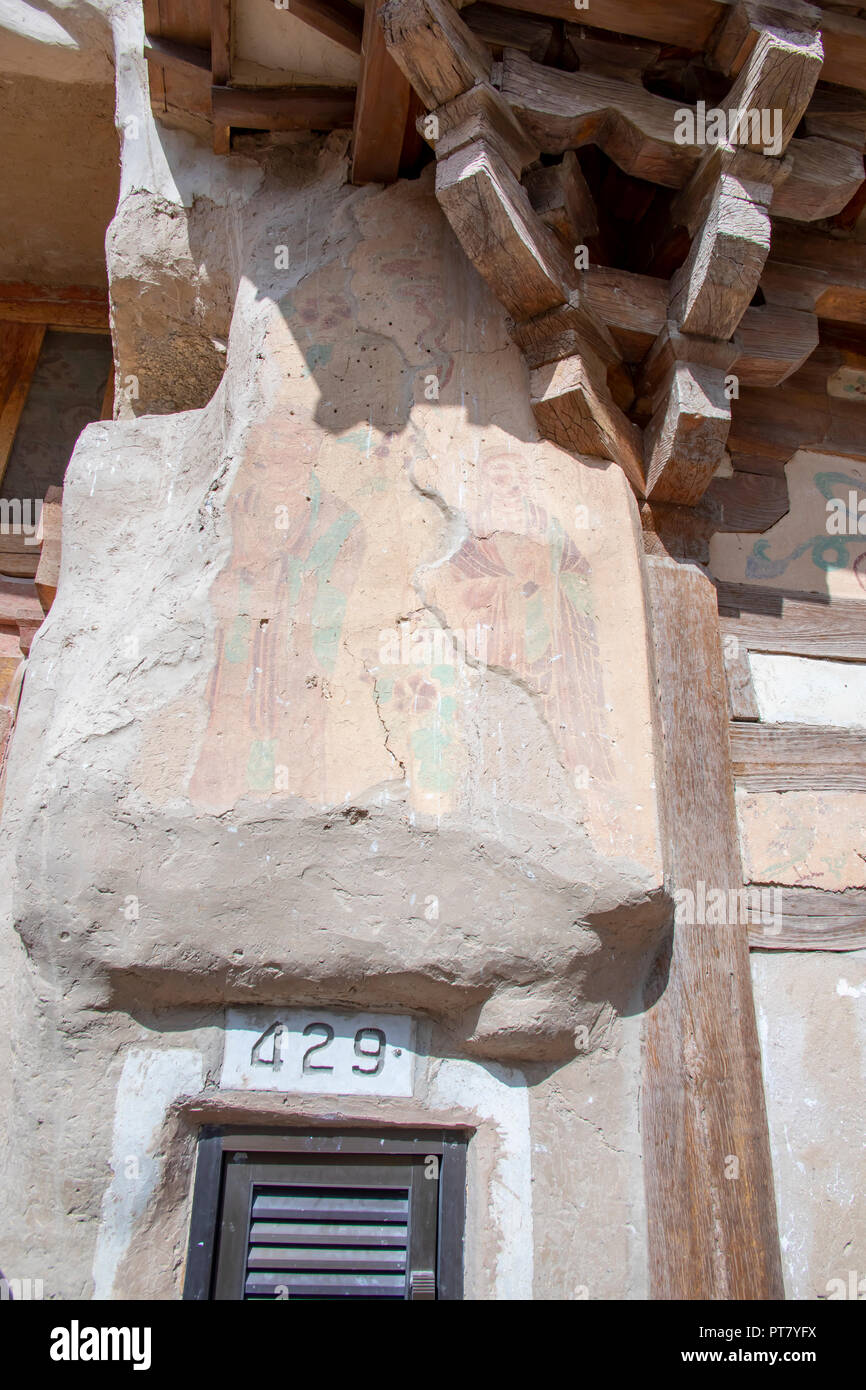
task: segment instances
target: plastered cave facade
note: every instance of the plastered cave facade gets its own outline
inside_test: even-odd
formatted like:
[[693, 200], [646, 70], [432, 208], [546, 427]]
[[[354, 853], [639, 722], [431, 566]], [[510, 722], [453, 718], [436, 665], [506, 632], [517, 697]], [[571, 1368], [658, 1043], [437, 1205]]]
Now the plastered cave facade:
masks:
[[[520, 9], [430, 0], [344, 7], [340, 34], [258, 0], [211, 6], [69, 1], [48, 11], [17, 3], [4, 18], [0, 118], [14, 214], [0, 272], [5, 470], [0, 589], [3, 760], [0, 1009], [0, 1265], [7, 1289], [38, 1280], [46, 1297], [126, 1300], [325, 1294], [481, 1299], [822, 1298], [866, 1274], [864, 1183], [866, 527], [856, 528], [866, 484], [866, 262], [861, 223], [866, 80], [841, 62], [833, 12], [796, 5], [784, 30], [747, 5], [706, 4], [678, 37], [627, 24], [614, 0], [574, 25], [555, 1]], [[261, 1231], [230, 1250], [224, 1218], [236, 1178], [274, 1195], [244, 1162], [260, 1149], [290, 1193], [341, 1157], [375, 1195], [377, 1163], [404, 1164], [409, 1220], [393, 1215], [385, 1254], [279, 1262]], [[791, 73], [781, 150], [678, 155], [669, 108], [697, 98], [760, 82], [782, 48]], [[647, 98], [605, 97], [639, 135], [626, 151], [611, 116], [589, 137], [516, 91], [530, 62], [591, 105], [606, 81]], [[421, 1254], [420, 1166], [433, 1154], [438, 1204]], [[845, 532], [827, 528], [834, 498], [848, 507]], [[26, 527], [28, 497], [42, 505], [38, 535]]]

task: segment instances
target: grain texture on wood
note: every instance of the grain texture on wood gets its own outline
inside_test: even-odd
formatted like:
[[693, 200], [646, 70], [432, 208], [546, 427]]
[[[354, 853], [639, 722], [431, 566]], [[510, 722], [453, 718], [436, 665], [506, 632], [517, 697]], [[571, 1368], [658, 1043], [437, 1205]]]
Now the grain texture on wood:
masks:
[[[591, 0], [591, 22], [594, 27], [696, 51], [706, 49], [716, 28], [734, 7], [730, 0], [689, 0], [688, 5], [671, 5], [668, 0]], [[823, 81], [866, 91], [866, 21], [825, 8], [820, 11], [820, 28], [824, 50]], [[782, 4], [760, 6], [767, 17], [760, 22], [800, 32], [811, 27], [813, 7], [786, 0]], [[570, 22], [575, 20], [574, 0], [498, 0], [502, 7]], [[743, 44], [740, 67], [751, 50], [748, 44]]]
[[731, 654], [725, 651], [725, 667], [727, 679], [730, 718], [735, 721], [757, 721], [760, 716], [752, 680], [747, 648], [738, 644]]
[[355, 105], [355, 95], [353, 89], [318, 86], [282, 88], [243, 89], [215, 86], [212, 90], [212, 105], [214, 122], [224, 125], [276, 131], [311, 130], [326, 130], [351, 127]]
[[568, 149], [596, 143], [625, 173], [665, 186], [679, 187], [686, 182], [703, 152], [699, 146], [678, 144], [675, 138], [677, 113], [683, 109], [681, 104], [653, 94], [630, 82], [586, 72], [568, 73], [536, 63], [523, 54], [506, 50], [501, 71], [501, 92], [522, 120], [530, 136], [545, 154], [560, 154]]
[[514, 320], [520, 321], [534, 317], [567, 301], [570, 292], [577, 288], [577, 277], [555, 236], [533, 211], [527, 193], [499, 153], [489, 143], [480, 140], [439, 162], [436, 174], [436, 196], [468, 257]]
[[709, 542], [716, 532], [764, 532], [788, 512], [790, 503], [785, 479], [735, 470], [731, 476], [716, 476], [696, 506], [685, 506], [652, 501], [640, 508], [646, 553], [709, 565]]
[[526, 52], [535, 60], [541, 62], [550, 47], [554, 32], [554, 25], [550, 20], [526, 14], [515, 13], [494, 4], [485, 3], [481, 2], [468, 5], [461, 13], [461, 18], [481, 41], [496, 52], [506, 47]]
[[0, 327], [0, 484], [2, 484], [15, 436], [44, 338], [45, 326], [41, 323], [2, 323]]
[[429, 110], [443, 105], [470, 89], [476, 82], [489, 80], [492, 61], [490, 52], [463, 21], [448, 0], [388, 0], [381, 13], [381, 25], [389, 53]]
[[866, 661], [866, 624], [864, 620], [864, 605], [856, 600], [816, 598], [811, 601], [803, 593], [718, 581], [717, 586], [720, 621], [723, 634], [736, 637], [751, 650], [768, 653], [788, 654], [835, 660]]
[[714, 63], [726, 74], [736, 77], [752, 54], [761, 35], [769, 27], [805, 35], [816, 32], [821, 18], [821, 11], [815, 6], [792, 0], [735, 0], [725, 10], [721, 10], [721, 20], [712, 41], [711, 49]]
[[19, 625], [34, 625], [38, 628], [44, 616], [34, 582], [24, 578], [19, 579], [5, 577], [0, 580], [0, 626]]
[[538, 151], [524, 132], [518, 120], [499, 92], [488, 84], [481, 82], [429, 115], [419, 118], [418, 126], [434, 150], [438, 161], [444, 160], [461, 149], [479, 140], [493, 148], [517, 177], [538, 158]]
[[108, 293], [102, 289], [81, 286], [51, 287], [15, 282], [0, 283], [0, 323], [6, 322], [39, 324], [88, 331], [108, 332], [109, 322]]
[[361, 70], [355, 104], [352, 151], [352, 183], [393, 182], [398, 176], [410, 106], [411, 87], [389, 53], [380, 20], [381, 0], [366, 0], [362, 35]]
[[767, 302], [815, 313], [820, 319], [866, 325], [866, 247], [861, 243], [829, 237], [819, 232], [778, 224], [774, 229], [771, 251], [764, 270], [761, 285]]
[[753, 791], [827, 790], [866, 790], [866, 740], [862, 731], [789, 724], [734, 724], [730, 728], [732, 767], [738, 786]]
[[564, 449], [581, 454], [612, 460], [621, 467], [639, 496], [645, 493], [642, 440], [640, 431], [626, 416], [616, 403], [607, 385], [601, 363], [592, 363], [585, 355], [565, 358], [532, 371], [530, 375], [530, 399], [540, 432]]
[[[784, 1297], [759, 1045], [754, 1015], [746, 927], [675, 924], [668, 955], [657, 963], [644, 1030], [642, 1109], [648, 1213], [651, 1297], [666, 1299], [779, 1299]], [[700, 884], [730, 891], [743, 885], [729, 756], [726, 685], [713, 589], [703, 572], [668, 561], [648, 560], [664, 768], [663, 823], [667, 880], [671, 890], [697, 892]], [[731, 1178], [732, 1159], [737, 1160], [737, 1178]]]
[[843, 211], [862, 185], [864, 176], [862, 154], [848, 144], [815, 136], [793, 139], [787, 149], [792, 161], [790, 173], [777, 189], [772, 206], [773, 217], [808, 223], [835, 216]]
[[686, 261], [671, 281], [671, 316], [676, 318], [686, 332], [723, 339], [731, 338], [754, 296], [769, 252], [771, 231], [768, 208], [773, 192], [771, 185], [746, 182], [734, 173], [721, 172], [707, 209], [706, 219], [694, 240]]
[[[761, 911], [759, 920], [749, 925], [749, 943], [752, 949], [769, 950], [797, 950], [846, 951], [866, 949], [866, 890], [851, 889], [835, 892], [816, 888], [775, 886], [770, 889], [771, 921], [764, 920], [768, 914]], [[766, 895], [768, 891], [763, 885], [758, 888]]]
[[593, 307], [583, 288], [571, 293], [567, 303], [535, 318], [514, 325], [511, 335], [524, 352], [528, 367], [532, 369], [562, 358], [589, 351], [608, 366], [618, 363], [622, 357], [614, 339]]
[[667, 396], [659, 406], [646, 431], [645, 448], [647, 475], [647, 496], [653, 500], [692, 505], [698, 501], [706, 490], [723, 459], [730, 422], [730, 404], [725, 393], [725, 373], [716, 368], [677, 361], [672, 371]]
[[[213, 86], [227, 86], [231, 79], [232, 39], [232, 0], [211, 0], [211, 49], [210, 53], [212, 80]], [[229, 125], [224, 125], [214, 122], [213, 137], [214, 152], [220, 154], [229, 153], [231, 145], [231, 129]]]
[[729, 442], [730, 451], [765, 458], [768, 472], [782, 472], [797, 450], [811, 448], [857, 460], [866, 460], [866, 432], [863, 420], [863, 407], [856, 400], [840, 399], [829, 394], [820, 395], [798, 390], [795, 375], [775, 390], [746, 387], [732, 403], [732, 420]]
[[[705, 48], [723, 12], [723, 6], [716, 0], [691, 0], [687, 6], [673, 6], [666, 0], [591, 0], [591, 16], [587, 10], [586, 17], [593, 27], [697, 50]], [[503, 7], [571, 22], [581, 17], [572, 0], [498, 0]]]
[[732, 339], [738, 351], [731, 370], [743, 384], [768, 388], [778, 386], [801, 367], [818, 346], [819, 329], [817, 316], [813, 313], [769, 305], [747, 307]]
[[634, 274], [616, 269], [591, 265], [583, 278], [583, 295], [600, 320], [607, 324], [626, 361], [633, 363], [641, 362], [661, 330], [667, 316], [669, 293], [669, 283], [655, 277]]
[[597, 211], [592, 195], [573, 151], [567, 151], [560, 163], [549, 166], [540, 165], [526, 173], [524, 183], [535, 211], [559, 238], [568, 254], [573, 257], [576, 249], [599, 232]]
[[[754, 45], [724, 103], [728, 116], [728, 138], [733, 143], [778, 157], [789, 144], [813, 94], [823, 64], [823, 51], [820, 35], [813, 33], [796, 33], [774, 29], [763, 29], [758, 34]], [[762, 113], [770, 114], [771, 147], [766, 140], [767, 123]], [[738, 129], [733, 132], [731, 123], [735, 112]]]

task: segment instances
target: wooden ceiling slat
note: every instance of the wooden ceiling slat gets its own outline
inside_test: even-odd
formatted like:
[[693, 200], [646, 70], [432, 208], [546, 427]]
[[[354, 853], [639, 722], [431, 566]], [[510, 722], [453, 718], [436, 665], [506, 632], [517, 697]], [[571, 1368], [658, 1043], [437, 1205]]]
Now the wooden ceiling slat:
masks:
[[290, 0], [290, 13], [315, 30], [353, 53], [360, 54], [362, 46], [363, 12], [347, 0]]
[[324, 130], [351, 127], [353, 118], [355, 101], [353, 89], [321, 86], [247, 89], [216, 86], [212, 87], [212, 105], [214, 122], [223, 125], [269, 131]]

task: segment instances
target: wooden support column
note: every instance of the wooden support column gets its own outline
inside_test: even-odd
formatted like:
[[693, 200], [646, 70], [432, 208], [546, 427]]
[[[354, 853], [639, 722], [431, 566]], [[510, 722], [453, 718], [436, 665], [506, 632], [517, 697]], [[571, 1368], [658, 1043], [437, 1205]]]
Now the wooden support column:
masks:
[[[659, 959], [652, 980], [644, 1036], [642, 1119], [648, 1215], [651, 1297], [658, 1299], [782, 1299], [784, 1294], [760, 1054], [754, 1014], [746, 926], [675, 925], [668, 959]], [[666, 875], [670, 890], [740, 889], [742, 880], [728, 741], [726, 684], [714, 589], [702, 570], [650, 558], [648, 566], [664, 764], [662, 804]]]
[[[231, 75], [231, 62], [232, 0], [211, 0], [211, 79], [213, 87], [228, 87]], [[214, 112], [213, 127], [213, 149], [216, 154], [226, 154], [230, 152], [231, 126], [220, 122]]]
[[31, 380], [40, 352], [45, 332], [45, 323], [0, 323], [0, 485], [3, 480], [20, 418], [28, 395]]
[[361, 58], [361, 73], [355, 100], [353, 146], [351, 181], [355, 184], [374, 182], [392, 183], [398, 176], [410, 105], [410, 84], [389, 53], [380, 21], [382, 0], [365, 0]]

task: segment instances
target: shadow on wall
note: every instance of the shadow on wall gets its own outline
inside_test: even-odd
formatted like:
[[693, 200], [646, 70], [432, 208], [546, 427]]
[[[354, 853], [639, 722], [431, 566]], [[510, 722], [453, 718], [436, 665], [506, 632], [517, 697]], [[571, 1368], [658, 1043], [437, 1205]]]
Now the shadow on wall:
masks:
[[[212, 397], [225, 369], [228, 338], [237, 292], [243, 279], [255, 286], [256, 300], [271, 300], [302, 357], [301, 376], [314, 379], [318, 392], [314, 422], [334, 436], [359, 427], [393, 436], [406, 429], [414, 403], [460, 405], [468, 424], [496, 423], [523, 442], [537, 439], [521, 360], [506, 333], [504, 312], [465, 257], [434, 198], [431, 166], [418, 178], [389, 188], [348, 186], [347, 131], [325, 136], [296, 135], [264, 151], [250, 141], [260, 178], [254, 206], [196, 196], [188, 209], [139, 191], [122, 200], [107, 237], [115, 337], [121, 380], [134, 380], [138, 395], [120, 399], [119, 415], [160, 414], [203, 407]], [[491, 405], [461, 390], [460, 355], [493, 352], [509, 356], [522, 386], [506, 419], [502, 418], [502, 392], [490, 391]], [[201, 161], [216, 159], [189, 135], [156, 127], [168, 163], [196, 148]], [[232, 169], [249, 177], [251, 161], [237, 153], [224, 159], [220, 175]], [[212, 184], [202, 163], [202, 184]]]

